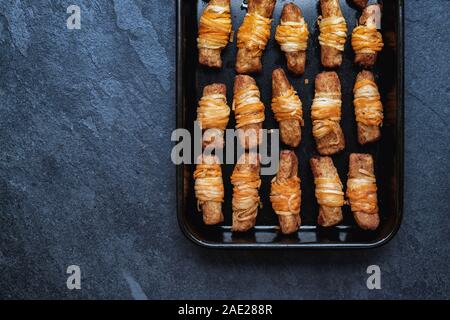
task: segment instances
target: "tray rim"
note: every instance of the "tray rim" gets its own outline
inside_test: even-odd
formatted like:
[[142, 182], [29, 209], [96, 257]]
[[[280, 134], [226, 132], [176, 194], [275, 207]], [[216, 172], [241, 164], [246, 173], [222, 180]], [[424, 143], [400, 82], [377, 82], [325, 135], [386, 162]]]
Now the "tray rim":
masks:
[[[203, 248], [212, 249], [291, 249], [314, 250], [331, 250], [335, 251], [349, 249], [371, 249], [378, 248], [386, 244], [392, 240], [399, 230], [403, 219], [404, 179], [404, 7], [403, 0], [397, 0], [397, 4], [398, 14], [396, 18], [398, 29], [396, 36], [397, 48], [397, 98], [397, 120], [396, 129], [397, 139], [396, 144], [398, 160], [396, 163], [398, 176], [397, 209], [394, 228], [383, 238], [375, 242], [347, 243], [295, 243], [291, 244], [257, 243], [215, 243], [204, 241], [196, 237], [189, 229], [189, 227], [185, 220], [182, 204], [182, 195], [184, 191], [184, 179], [183, 164], [176, 165], [176, 194], [177, 220], [180, 228], [185, 237], [195, 244]], [[183, 33], [181, 12], [184, 0], [177, 0], [175, 4], [176, 8], [176, 128], [183, 128], [183, 89], [182, 91], [184, 74], [182, 49], [183, 47]]]

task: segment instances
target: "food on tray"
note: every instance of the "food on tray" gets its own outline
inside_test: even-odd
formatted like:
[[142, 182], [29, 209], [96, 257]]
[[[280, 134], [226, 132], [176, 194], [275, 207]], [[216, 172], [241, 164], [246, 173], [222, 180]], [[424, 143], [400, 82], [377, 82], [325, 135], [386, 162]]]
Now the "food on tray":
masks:
[[372, 156], [369, 154], [358, 154], [354, 153], [350, 155], [349, 166], [349, 170], [346, 195], [348, 197], [352, 212], [357, 223], [362, 229], [373, 230], [377, 228], [379, 224], [379, 219], [377, 199], [377, 192], [376, 179], [374, 173], [374, 164]]
[[205, 224], [210, 225], [221, 223], [223, 220], [222, 207], [222, 203], [224, 200], [224, 190], [221, 167], [219, 160], [216, 156], [200, 156], [201, 161], [197, 165], [193, 176], [195, 180], [195, 193], [197, 200], [197, 209], [203, 213], [203, 220]]
[[203, 95], [198, 104], [197, 113], [197, 120], [201, 129], [204, 130], [208, 130], [203, 136], [202, 143], [204, 148], [210, 145], [220, 148], [223, 147], [224, 141], [224, 132], [229, 121], [230, 109], [227, 104], [226, 95], [226, 88], [225, 84], [215, 83], [210, 85], [204, 86]]
[[289, 234], [297, 231], [301, 223], [300, 211], [301, 205], [301, 198], [300, 179], [298, 176], [298, 159], [293, 151], [283, 150], [280, 154], [280, 159], [278, 172], [271, 182], [271, 188], [270, 199], [273, 208], [278, 217], [281, 230], [283, 234]]
[[332, 155], [344, 149], [345, 145], [344, 136], [340, 125], [341, 113], [341, 90], [340, 81], [336, 72], [322, 72], [316, 76], [315, 85], [315, 95], [311, 109], [311, 117], [313, 125], [313, 135], [316, 141], [318, 152], [322, 155]]
[[383, 106], [380, 100], [380, 95], [372, 72], [368, 71], [361, 71], [357, 76], [355, 85], [353, 90], [354, 94], [354, 105], [357, 124], [357, 129], [358, 141], [360, 144], [364, 144], [378, 140], [381, 136], [381, 132], [380, 128], [383, 122]]
[[320, 3], [322, 15], [319, 19], [319, 30], [320, 28], [319, 42], [321, 46], [321, 57], [322, 65], [327, 68], [335, 68], [340, 66], [342, 62], [342, 53], [343, 53], [347, 35], [347, 26], [340, 7], [339, 0], [320, 0]]
[[236, 122], [236, 128], [239, 129], [238, 132], [239, 139], [242, 146], [247, 149], [254, 148], [259, 145], [262, 139], [262, 123], [265, 119], [264, 110], [265, 108], [260, 99], [260, 92], [255, 81], [252, 77], [245, 75], [239, 75], [235, 77], [234, 88], [234, 94], [232, 108], [234, 110]]
[[304, 123], [303, 118], [302, 103], [295, 90], [289, 82], [283, 69], [279, 68], [273, 71], [272, 76], [272, 111], [274, 112], [275, 118], [279, 123], [281, 139], [282, 142], [292, 147], [297, 147], [301, 140], [301, 127]]
[[353, 0], [353, 2], [358, 8], [363, 9], [367, 6], [368, 0]]
[[237, 33], [237, 45], [236, 72], [245, 74], [257, 72], [261, 72], [262, 68], [261, 57], [269, 39], [270, 35], [272, 18], [271, 19], [276, 0], [248, 0], [248, 11]]
[[353, 49], [355, 52], [355, 63], [367, 68], [372, 66], [375, 64], [378, 54], [382, 49], [384, 45], [381, 33], [377, 29], [377, 22], [380, 18], [381, 11], [380, 6], [376, 4], [377, 5], [371, 5], [365, 8], [359, 20], [359, 26], [355, 27], [352, 33], [352, 38], [351, 42]]
[[331, 157], [314, 157], [310, 159], [310, 163], [314, 177], [315, 189], [315, 194], [319, 207], [318, 224], [325, 227], [333, 226], [341, 222], [343, 218], [341, 207], [345, 204], [344, 193], [342, 190], [343, 186], [340, 179]]
[[301, 9], [293, 3], [288, 3], [284, 5], [281, 15], [280, 23], [277, 27], [275, 37], [286, 57], [288, 70], [289, 70], [295, 74], [299, 75], [303, 74], [305, 70], [306, 54], [309, 33], [307, 24], [304, 19]]
[[233, 185], [233, 191], [232, 208], [233, 212], [232, 223], [232, 230], [241, 232], [249, 230], [255, 226], [258, 209], [260, 204], [259, 189], [261, 185], [260, 174], [260, 168], [259, 155], [256, 153], [244, 153], [239, 159], [233, 171], [231, 178], [231, 182]]
[[230, 40], [230, 35], [232, 30], [232, 26], [230, 8], [230, 0], [210, 0], [200, 19], [199, 26], [199, 30], [197, 44], [199, 51], [199, 63], [211, 67], [221, 67], [222, 65], [221, 52], [227, 45]]

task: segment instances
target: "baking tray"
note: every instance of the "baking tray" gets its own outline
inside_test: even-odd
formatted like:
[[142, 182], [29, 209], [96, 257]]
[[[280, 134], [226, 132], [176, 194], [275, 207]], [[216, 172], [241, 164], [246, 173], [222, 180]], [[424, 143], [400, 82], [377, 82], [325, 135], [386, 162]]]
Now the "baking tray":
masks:
[[[300, 78], [287, 73], [290, 81], [297, 90], [302, 101], [305, 124], [302, 130], [302, 142], [295, 151], [299, 159], [299, 174], [301, 178], [302, 198], [301, 214], [302, 222], [300, 230], [295, 234], [286, 236], [279, 233], [277, 216], [272, 209], [269, 198], [271, 176], [261, 176], [262, 184], [260, 192], [262, 207], [259, 211], [255, 228], [248, 232], [239, 234], [231, 232], [231, 210], [232, 188], [230, 181], [233, 165], [222, 165], [225, 191], [225, 201], [223, 207], [225, 222], [217, 226], [207, 226], [203, 224], [201, 213], [197, 211], [192, 176], [196, 165], [177, 165], [177, 214], [180, 227], [186, 236], [195, 243], [209, 248], [294, 248], [327, 249], [372, 248], [386, 243], [395, 235], [401, 223], [403, 198], [403, 135], [404, 129], [403, 104], [403, 5], [401, 0], [383, 1], [382, 31], [385, 45], [373, 70], [378, 84], [384, 107], [385, 118], [380, 141], [361, 147], [357, 142], [352, 100], [352, 90], [356, 76], [360, 69], [353, 62], [354, 55], [349, 39], [360, 13], [349, 1], [340, 0], [349, 31], [342, 65], [337, 71], [341, 81], [343, 102], [341, 123], [346, 141], [345, 151], [332, 157], [342, 182], [346, 185], [349, 154], [353, 152], [371, 153], [374, 157], [377, 180], [380, 212], [380, 227], [374, 231], [363, 231], [357, 227], [348, 206], [343, 207], [344, 221], [336, 227], [324, 228], [316, 225], [318, 210], [314, 193], [314, 183], [308, 160], [316, 153], [311, 129], [310, 108], [314, 93], [314, 77], [324, 69], [320, 63], [320, 50], [316, 20], [319, 14], [319, 0], [295, 0], [302, 10], [310, 30], [310, 37], [308, 46], [306, 72]], [[204, 86], [214, 82], [226, 83], [227, 89], [227, 100], [231, 106], [236, 50], [236, 41], [229, 44], [222, 54], [224, 68], [215, 70], [199, 66], [196, 42], [199, 18], [208, 1], [198, 0], [177, 0], [177, 128], [184, 128], [193, 132], [193, 123], [196, 118], [196, 107]], [[261, 92], [261, 98], [266, 107], [266, 119], [263, 124], [264, 129], [278, 128], [270, 107], [271, 95], [271, 74], [273, 69], [280, 66], [286, 70], [286, 60], [274, 38], [274, 30], [279, 21], [281, 9], [286, 2], [278, 0], [274, 11], [271, 37], [263, 56], [263, 72], [254, 76]], [[242, 0], [231, 0], [232, 21], [235, 34], [246, 12]], [[234, 117], [231, 113], [228, 128], [234, 128]]]

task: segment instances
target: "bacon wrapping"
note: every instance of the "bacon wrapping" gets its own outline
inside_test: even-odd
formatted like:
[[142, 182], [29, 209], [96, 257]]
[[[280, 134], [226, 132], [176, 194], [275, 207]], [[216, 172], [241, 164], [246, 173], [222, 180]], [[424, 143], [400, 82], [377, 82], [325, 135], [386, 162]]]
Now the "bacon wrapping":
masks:
[[217, 148], [222, 148], [224, 144], [224, 132], [228, 124], [230, 112], [230, 108], [227, 104], [226, 95], [226, 88], [225, 84], [215, 83], [210, 85], [204, 86], [203, 95], [198, 104], [197, 113], [197, 120], [202, 130], [207, 130], [203, 135], [202, 143], [204, 148], [210, 145], [212, 145]]
[[315, 187], [315, 194], [319, 207], [318, 224], [324, 227], [333, 226], [341, 222], [343, 218], [342, 211], [342, 207], [345, 203], [344, 196], [343, 187], [336, 169], [331, 158], [329, 157], [314, 157], [310, 159], [310, 163], [314, 177]]
[[358, 143], [364, 144], [376, 141], [381, 137], [381, 132], [380, 128], [383, 122], [383, 106], [380, 99], [380, 95], [376, 84], [372, 72], [368, 71], [362, 71], [357, 76], [355, 85], [353, 90], [354, 96], [353, 104], [354, 104], [357, 126]]
[[342, 51], [343, 53], [347, 35], [347, 26], [340, 7], [339, 0], [320, 0], [322, 15], [319, 19], [319, 30], [320, 28], [319, 42], [321, 46], [321, 61], [323, 66], [327, 68], [336, 68], [340, 66], [342, 62]]
[[199, 51], [199, 63], [206, 66], [219, 68], [222, 67], [221, 51], [225, 48], [230, 40], [230, 36], [232, 29], [230, 6], [230, 0], [210, 0], [200, 19], [198, 36], [197, 40], [197, 44]]
[[302, 107], [302, 103], [297, 93], [293, 87], [289, 82], [283, 69], [279, 68], [273, 71], [272, 76], [272, 111], [274, 112], [275, 118], [279, 123], [280, 128], [281, 140], [284, 143], [292, 147], [296, 147], [300, 144], [301, 138], [301, 128], [304, 124]]
[[306, 52], [308, 44], [308, 37], [309, 35], [308, 26], [299, 7], [293, 3], [289, 3], [284, 5], [281, 15], [280, 23], [277, 27], [275, 37], [286, 57], [288, 70], [297, 75], [303, 74], [305, 70], [306, 56]]
[[358, 154], [354, 153], [350, 155], [349, 166], [349, 173], [347, 183], [347, 190], [346, 195], [348, 198], [355, 220], [360, 228], [367, 230], [375, 230], [379, 224], [379, 211], [377, 199], [377, 192], [376, 179], [374, 173], [374, 164], [372, 156], [369, 154]]
[[311, 117], [313, 125], [313, 135], [315, 139], [318, 151], [322, 155], [331, 155], [339, 152], [343, 150], [345, 146], [344, 136], [340, 125], [341, 113], [341, 88], [338, 76], [335, 72], [322, 72], [316, 76], [315, 85], [315, 95], [311, 109]]
[[238, 129], [238, 134], [241, 145], [246, 149], [251, 149], [259, 145], [262, 139], [262, 123], [265, 118], [264, 110], [266, 109], [260, 99], [260, 92], [255, 81], [252, 77], [245, 75], [239, 75], [235, 77], [234, 88], [234, 94], [232, 108], [234, 110], [236, 122], [236, 127]]
[[280, 160], [278, 173], [273, 179], [271, 183], [271, 190], [270, 199], [273, 208], [278, 217], [282, 234], [290, 234], [295, 232], [298, 230], [301, 223], [300, 211], [301, 207], [301, 196], [300, 179], [298, 176], [298, 159], [293, 151], [283, 150], [280, 154]]
[[233, 185], [233, 191], [232, 208], [233, 212], [232, 223], [232, 231], [243, 232], [249, 230], [255, 226], [258, 209], [260, 204], [259, 189], [261, 185], [260, 174], [260, 168], [259, 155], [255, 153], [244, 153], [238, 161], [233, 171], [231, 178], [231, 182]]
[[237, 35], [237, 44], [236, 73], [245, 74], [260, 72], [262, 69], [261, 57], [270, 37], [272, 19], [271, 19], [276, 0], [248, 0], [248, 12], [245, 17], [242, 24], [238, 30]]
[[380, 5], [376, 4], [377, 5], [371, 5], [365, 8], [359, 20], [359, 25], [353, 29], [351, 42], [355, 55], [355, 63], [365, 68], [368, 68], [374, 65], [377, 59], [378, 54], [382, 49], [384, 45], [381, 33], [377, 29], [376, 20], [381, 17], [377, 17], [381, 12]]
[[198, 210], [203, 213], [203, 220], [206, 225], [214, 225], [222, 222], [224, 218], [222, 211], [222, 203], [224, 200], [224, 190], [221, 167], [219, 160], [216, 156], [203, 156], [197, 165], [193, 175], [195, 182], [195, 186], [194, 186]]

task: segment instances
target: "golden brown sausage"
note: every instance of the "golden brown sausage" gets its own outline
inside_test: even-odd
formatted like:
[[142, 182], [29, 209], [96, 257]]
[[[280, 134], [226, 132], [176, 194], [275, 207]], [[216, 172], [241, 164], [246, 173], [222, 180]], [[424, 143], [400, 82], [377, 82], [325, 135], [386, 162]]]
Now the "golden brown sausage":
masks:
[[288, 3], [284, 5], [281, 15], [280, 23], [277, 28], [275, 38], [281, 47], [281, 49], [285, 54], [287, 61], [287, 66], [290, 71], [297, 75], [303, 74], [305, 70], [306, 56], [306, 52], [308, 41], [309, 32], [307, 23], [305, 21], [300, 8], [293, 3]]
[[252, 77], [245, 75], [239, 75], [235, 77], [234, 87], [233, 108], [236, 120], [236, 127], [238, 129], [238, 134], [241, 145], [246, 149], [254, 148], [261, 143], [262, 136], [262, 123], [265, 119], [264, 110], [265, 108], [260, 99], [260, 92], [255, 81]]
[[219, 83], [215, 83], [210, 85], [204, 86], [203, 95], [199, 102], [199, 105], [197, 109], [197, 120], [202, 130], [207, 130], [204, 134], [202, 140], [204, 148], [211, 145], [215, 146], [217, 148], [222, 148], [224, 143], [224, 130], [225, 130], [229, 120], [230, 109], [227, 104], [226, 95], [226, 85]]
[[222, 65], [221, 53], [222, 49], [226, 47], [230, 39], [230, 34], [232, 30], [232, 26], [230, 8], [230, 0], [211, 0], [203, 12], [199, 24], [199, 33], [197, 41], [197, 44], [199, 52], [199, 63], [211, 67], [216, 67], [220, 68]]
[[358, 141], [360, 144], [364, 144], [376, 141], [381, 137], [381, 132], [380, 128], [383, 122], [383, 107], [380, 99], [380, 95], [372, 72], [368, 71], [361, 71], [357, 76], [353, 92], [354, 92], [354, 103], [357, 126], [357, 131]]
[[295, 90], [289, 82], [283, 69], [279, 68], [273, 71], [272, 76], [272, 93], [273, 97], [272, 102], [272, 111], [274, 112], [276, 120], [279, 122], [281, 139], [282, 142], [292, 147], [297, 147], [301, 140], [301, 127], [304, 123], [303, 118], [302, 103]]
[[319, 38], [319, 42], [321, 46], [321, 61], [323, 66], [327, 68], [336, 68], [340, 66], [342, 62], [342, 53], [343, 53], [346, 40], [347, 26], [340, 7], [339, 0], [320, 0], [322, 16], [319, 25], [320, 33]]
[[353, 49], [355, 52], [355, 63], [365, 68], [371, 67], [375, 64], [378, 54], [382, 49], [384, 45], [381, 33], [378, 32], [376, 23], [377, 15], [381, 13], [380, 5], [371, 5], [365, 8], [359, 20], [359, 26], [355, 27], [352, 33], [352, 39], [351, 41]]
[[329, 157], [314, 157], [310, 159], [310, 163], [314, 177], [316, 198], [319, 205], [319, 209], [318, 224], [325, 227], [333, 226], [341, 222], [343, 218], [341, 207], [345, 204], [344, 197], [344, 193], [342, 190], [343, 187], [336, 169], [331, 158]]
[[255, 226], [258, 209], [260, 202], [259, 193], [259, 189], [261, 185], [259, 156], [255, 153], [244, 153], [240, 158], [234, 168], [231, 178], [231, 182], [233, 185], [232, 211], [233, 209], [232, 228], [233, 231], [243, 232], [249, 230]]
[[316, 76], [315, 85], [315, 95], [311, 109], [311, 116], [313, 123], [313, 135], [315, 139], [318, 151], [322, 155], [331, 155], [341, 151], [345, 148], [345, 142], [343, 133], [340, 126], [341, 112], [341, 88], [338, 76], [335, 72], [322, 72]]
[[376, 179], [374, 173], [374, 165], [372, 156], [369, 154], [354, 154], [356, 153], [350, 155], [349, 166], [349, 170], [346, 193], [355, 219], [360, 228], [367, 230], [375, 230], [378, 226], [380, 221], [378, 212]]
[[203, 213], [203, 220], [206, 225], [212, 225], [220, 223], [223, 221], [222, 204], [224, 197], [224, 190], [221, 168], [219, 160], [216, 156], [203, 156], [197, 165], [194, 173], [195, 185], [195, 193], [197, 200], [198, 209]]
[[300, 179], [297, 174], [298, 170], [298, 159], [293, 151], [283, 150], [280, 154], [280, 158], [279, 169], [277, 174], [272, 181], [270, 199], [272, 206], [278, 217], [281, 230], [283, 234], [290, 234], [297, 231], [301, 223], [300, 211], [301, 207], [301, 198]]
[[248, 12], [244, 19], [244, 20], [237, 33], [237, 46], [238, 48], [236, 62], [236, 73], [246, 74], [260, 72], [262, 69], [261, 57], [269, 39], [272, 19], [271, 19], [276, 0], [248, 0]]

